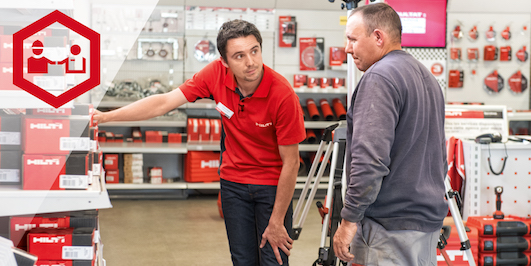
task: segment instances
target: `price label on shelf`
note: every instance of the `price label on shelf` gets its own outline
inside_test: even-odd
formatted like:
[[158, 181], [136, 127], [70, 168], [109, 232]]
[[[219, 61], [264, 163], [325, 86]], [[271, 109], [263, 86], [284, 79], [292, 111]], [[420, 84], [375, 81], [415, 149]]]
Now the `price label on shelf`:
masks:
[[91, 147], [91, 145], [90, 138], [69, 137], [61, 137], [60, 140], [60, 150], [65, 151], [89, 151]]
[[88, 175], [60, 175], [59, 179], [59, 186], [60, 188], [69, 189], [87, 189], [88, 187]]
[[21, 137], [20, 132], [0, 132], [0, 145], [20, 145], [21, 143]]
[[63, 246], [62, 251], [62, 259], [65, 260], [93, 260], [94, 256], [94, 247], [92, 246]]

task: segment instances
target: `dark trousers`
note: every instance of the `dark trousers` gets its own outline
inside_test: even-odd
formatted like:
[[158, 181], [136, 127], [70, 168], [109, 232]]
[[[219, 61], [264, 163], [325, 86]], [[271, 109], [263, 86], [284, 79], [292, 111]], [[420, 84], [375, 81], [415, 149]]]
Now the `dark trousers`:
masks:
[[[259, 248], [262, 236], [268, 224], [273, 208], [275, 200], [277, 187], [275, 186], [241, 184], [232, 182], [221, 179], [221, 197], [222, 207], [231, 254], [233, 265], [238, 266], [262, 266], [279, 265], [276, 259], [269, 242], [261, 249]], [[284, 224], [290, 237], [292, 237], [292, 219], [293, 211], [291, 203], [286, 214]], [[287, 255], [279, 249], [284, 266], [289, 265]]]

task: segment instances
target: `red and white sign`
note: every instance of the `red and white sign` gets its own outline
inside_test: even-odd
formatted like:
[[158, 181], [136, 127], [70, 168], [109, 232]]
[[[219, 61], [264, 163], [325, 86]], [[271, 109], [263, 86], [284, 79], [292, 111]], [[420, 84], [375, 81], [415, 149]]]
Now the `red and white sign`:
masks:
[[[13, 83], [22, 89], [54, 107], [57, 108], [74, 99], [100, 84], [100, 35], [96, 32], [57, 10], [56, 10], [13, 34]], [[41, 87], [26, 79], [23, 74], [23, 65], [25, 64], [24, 55], [25, 42], [29, 40], [36, 34], [54, 23], [58, 23], [74, 31], [85, 38], [90, 42], [89, 51], [89, 78], [57, 96], [52, 94]], [[39, 49], [43, 43], [39, 40], [31, 40], [32, 46], [30, 48], [37, 55], [41, 53], [43, 49]], [[83, 72], [77, 72], [77, 70], [71, 69], [69, 64], [70, 60], [68, 57], [65, 62], [60, 62], [66, 64], [66, 73], [87, 73], [83, 67]], [[71, 49], [72, 55], [78, 55], [81, 48], [77, 45], [72, 45]], [[48, 60], [43, 61], [44, 57], [34, 58], [30, 62], [43, 62], [47, 64]], [[83, 66], [87, 65], [86, 58], [83, 58]]]

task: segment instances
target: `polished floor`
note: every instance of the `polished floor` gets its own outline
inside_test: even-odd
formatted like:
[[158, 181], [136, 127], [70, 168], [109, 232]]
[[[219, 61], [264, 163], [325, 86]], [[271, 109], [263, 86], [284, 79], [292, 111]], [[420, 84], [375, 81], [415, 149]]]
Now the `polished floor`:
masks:
[[[215, 196], [203, 196], [192, 196], [185, 200], [112, 200], [113, 208], [100, 210], [100, 218], [101, 238], [104, 245], [103, 254], [108, 266], [187, 266], [204, 265], [227, 266], [232, 265], [223, 220], [219, 214]], [[321, 231], [321, 217], [313, 203], [299, 239], [295, 241], [290, 258], [290, 266], [310, 266], [318, 258], [318, 254]]]

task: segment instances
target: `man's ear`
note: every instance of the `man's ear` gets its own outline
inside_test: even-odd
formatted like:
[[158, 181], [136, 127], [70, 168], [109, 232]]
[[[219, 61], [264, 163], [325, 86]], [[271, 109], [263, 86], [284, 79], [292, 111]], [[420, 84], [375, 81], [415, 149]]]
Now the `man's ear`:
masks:
[[220, 57], [221, 61], [224, 67], [225, 66], [227, 68], [229, 68], [229, 66], [223, 57]]
[[375, 40], [378, 46], [383, 46], [384, 40], [386, 36], [384, 32], [379, 29], [375, 29], [373, 33], [374, 35]]

